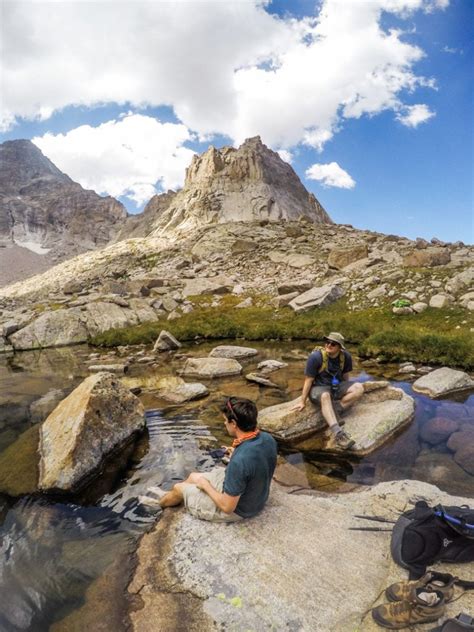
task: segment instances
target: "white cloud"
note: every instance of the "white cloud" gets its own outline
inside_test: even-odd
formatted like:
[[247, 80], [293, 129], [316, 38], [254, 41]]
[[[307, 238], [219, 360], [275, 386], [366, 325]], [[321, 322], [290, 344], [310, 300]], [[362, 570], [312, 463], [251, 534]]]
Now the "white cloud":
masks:
[[397, 115], [397, 119], [405, 126], [415, 128], [420, 124], [426, 122], [430, 119], [435, 116], [434, 112], [430, 110], [428, 106], [424, 104], [418, 104], [411, 106], [406, 106], [402, 108], [401, 112]]
[[146, 106], [170, 105], [181, 122], [204, 139], [216, 134], [228, 135], [237, 143], [258, 133], [268, 145], [286, 150], [302, 142], [320, 151], [347, 119], [374, 115], [384, 110], [402, 111], [404, 92], [435, 84], [415, 73], [415, 65], [424, 55], [420, 48], [405, 41], [401, 30], [384, 31], [380, 25], [383, 11], [405, 18], [415, 11], [444, 8], [449, 0], [324, 0], [316, 17], [303, 19], [279, 18], [265, 12], [266, 0], [168, 2], [129, 0], [125, 2], [94, 1], [50, 2], [17, 0], [3, 3], [3, 47], [2, 64], [3, 128], [11, 126], [15, 117], [42, 118], [69, 105], [93, 106], [112, 102], [122, 104], [125, 111]]
[[314, 164], [306, 170], [305, 174], [307, 179], [314, 180], [321, 182], [323, 186], [350, 189], [354, 188], [356, 183], [350, 175], [335, 162], [324, 164]]
[[[85, 125], [77, 128], [65, 134], [48, 134], [33, 139], [34, 143], [63, 171], [86, 188], [93, 189], [99, 193], [106, 193], [115, 197], [127, 196], [139, 205], [150, 199], [157, 191], [177, 188], [183, 184], [185, 168], [189, 165], [194, 152], [182, 145], [191, 138], [187, 128], [182, 124], [162, 123], [154, 118], [136, 114], [123, 116], [118, 120], [113, 120], [96, 127]], [[154, 187], [158, 180], [158, 188]]]
[[287, 150], [278, 150], [277, 152], [282, 160], [290, 164], [291, 164], [292, 160], [293, 160], [293, 156], [291, 152]]

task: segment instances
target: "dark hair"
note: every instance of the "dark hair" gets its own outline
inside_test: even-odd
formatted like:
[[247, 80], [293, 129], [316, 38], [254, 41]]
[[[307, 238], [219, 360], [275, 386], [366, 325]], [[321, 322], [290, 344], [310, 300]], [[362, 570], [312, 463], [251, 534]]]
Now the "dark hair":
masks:
[[235, 397], [229, 397], [221, 407], [221, 411], [226, 417], [228, 421], [235, 421], [239, 429], [246, 432], [254, 430], [257, 425], [257, 419], [258, 413], [257, 408], [254, 402], [248, 399]]

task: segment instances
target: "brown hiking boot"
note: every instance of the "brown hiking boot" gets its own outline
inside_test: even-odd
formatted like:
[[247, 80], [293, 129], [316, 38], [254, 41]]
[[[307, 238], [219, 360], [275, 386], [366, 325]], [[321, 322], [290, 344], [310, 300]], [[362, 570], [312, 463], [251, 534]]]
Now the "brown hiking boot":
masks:
[[390, 629], [401, 629], [409, 626], [437, 621], [445, 613], [445, 606], [443, 593], [439, 591], [428, 591], [424, 588], [412, 589], [409, 599], [401, 601], [380, 605], [372, 610], [372, 614], [373, 618], [378, 625]]
[[350, 437], [350, 435], [343, 430], [340, 430], [335, 436], [335, 440], [336, 446], [342, 449], [346, 450], [351, 448], [356, 442]]
[[436, 590], [444, 594], [445, 602], [449, 602], [452, 598], [454, 593], [454, 585], [458, 578], [446, 573], [441, 573], [434, 571], [429, 571], [419, 579], [414, 581], [405, 581], [394, 583], [386, 589], [385, 594], [389, 601], [402, 601], [408, 599], [413, 589], [420, 588], [424, 588], [431, 591]]

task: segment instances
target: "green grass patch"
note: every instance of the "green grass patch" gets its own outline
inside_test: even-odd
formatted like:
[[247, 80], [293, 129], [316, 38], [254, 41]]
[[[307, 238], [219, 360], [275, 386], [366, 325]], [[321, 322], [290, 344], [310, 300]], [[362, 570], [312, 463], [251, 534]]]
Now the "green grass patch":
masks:
[[356, 344], [362, 357], [382, 357], [389, 361], [406, 360], [474, 369], [474, 338], [468, 329], [474, 325], [474, 318], [464, 310], [448, 310], [428, 309], [424, 313], [402, 316], [393, 314], [390, 308], [373, 308], [360, 311], [349, 311], [344, 301], [340, 301], [326, 308], [316, 309], [297, 315], [289, 308], [278, 310], [269, 306], [265, 297], [259, 298], [260, 305], [248, 308], [234, 307], [243, 297], [223, 296], [218, 306], [213, 307], [209, 304], [212, 298], [203, 296], [195, 300], [195, 310], [173, 321], [161, 320], [124, 329], [110, 330], [93, 338], [91, 344], [108, 347], [154, 342], [162, 329], [168, 330], [182, 342], [198, 339], [226, 339], [271, 340], [306, 339], [318, 341], [330, 331], [340, 331], [349, 343]]

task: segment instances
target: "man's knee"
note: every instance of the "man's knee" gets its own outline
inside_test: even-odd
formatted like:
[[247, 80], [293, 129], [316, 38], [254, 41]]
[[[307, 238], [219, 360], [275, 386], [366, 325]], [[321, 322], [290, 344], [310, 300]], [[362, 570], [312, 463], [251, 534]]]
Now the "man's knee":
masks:
[[329, 403], [331, 400], [331, 396], [329, 392], [325, 391], [326, 392], [321, 393], [320, 398], [321, 404], [325, 403]]
[[348, 389], [348, 393], [352, 394], [358, 397], [358, 398], [362, 396], [364, 392], [364, 390], [363, 385], [359, 382], [355, 382], [357, 383], [352, 384], [350, 388]]
[[187, 478], [184, 482], [187, 483], [193, 484], [197, 484], [199, 477], [203, 475], [196, 472], [192, 472]]

